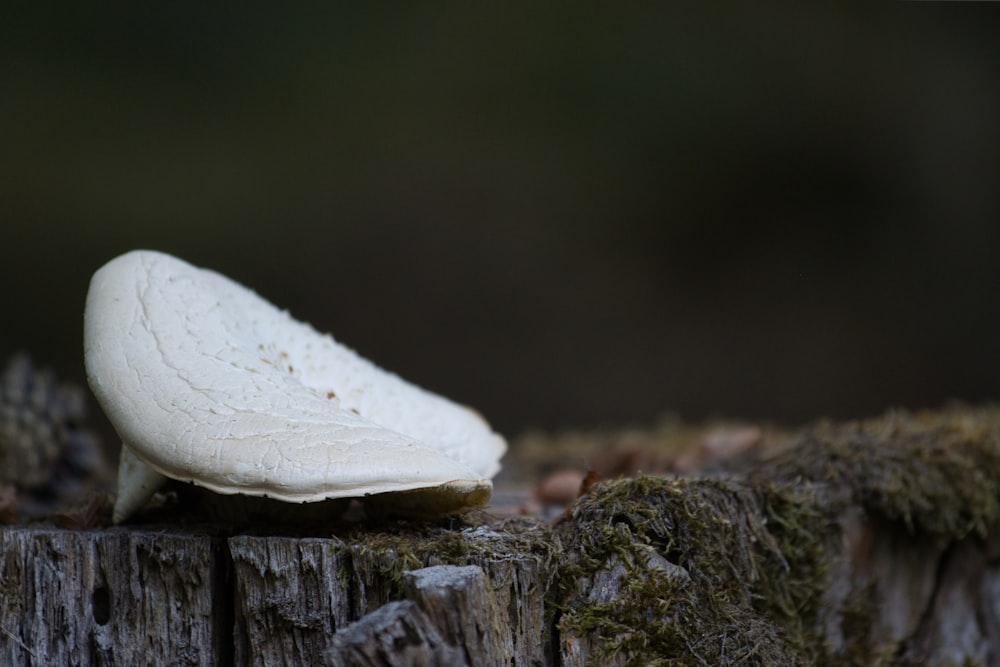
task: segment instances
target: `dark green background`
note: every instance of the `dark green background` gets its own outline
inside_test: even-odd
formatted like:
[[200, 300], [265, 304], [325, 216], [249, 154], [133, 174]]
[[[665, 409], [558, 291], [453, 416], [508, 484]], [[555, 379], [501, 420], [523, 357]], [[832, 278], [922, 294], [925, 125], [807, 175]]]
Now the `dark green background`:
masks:
[[950, 398], [1000, 398], [1000, 194], [1000, 72], [995, 33], [984, 8], [939, 4], [642, 6], [554, 4], [366, 5], [348, 10], [261, 2], [210, 8], [185, 2], [44, 7], [6, 3], [0, 11], [0, 282], [3, 286], [0, 359], [21, 348], [68, 378], [82, 378], [81, 317], [89, 274], [113, 256], [138, 247], [163, 250], [229, 275], [404, 377], [479, 408], [502, 430], [651, 421], [666, 410], [694, 419], [714, 415], [798, 421], [824, 416], [864, 416], [894, 406], [936, 406]]

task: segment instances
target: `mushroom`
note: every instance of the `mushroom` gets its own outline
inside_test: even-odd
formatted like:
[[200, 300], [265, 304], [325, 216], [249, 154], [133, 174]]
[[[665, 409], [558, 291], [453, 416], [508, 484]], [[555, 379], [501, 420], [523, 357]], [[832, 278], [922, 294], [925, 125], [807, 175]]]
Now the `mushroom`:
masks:
[[111, 260], [93, 275], [87, 297], [84, 321], [85, 364], [91, 389], [123, 441], [113, 522], [120, 523], [142, 507], [169, 477], [222, 494], [241, 494], [299, 503], [382, 494], [401, 494], [395, 508], [400, 515], [447, 515], [486, 504], [506, 443], [477, 413], [382, 370], [350, 349], [283, 312], [247, 288], [219, 274], [155, 251], [133, 251]]

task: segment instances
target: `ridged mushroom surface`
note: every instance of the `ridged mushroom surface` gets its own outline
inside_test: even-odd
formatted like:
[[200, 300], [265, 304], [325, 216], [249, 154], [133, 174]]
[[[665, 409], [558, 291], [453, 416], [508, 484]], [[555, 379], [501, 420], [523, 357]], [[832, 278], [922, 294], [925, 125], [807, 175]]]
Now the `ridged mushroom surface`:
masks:
[[222, 494], [243, 494], [298, 502], [422, 490], [423, 507], [431, 497], [430, 513], [449, 514], [486, 503], [506, 444], [477, 413], [389, 373], [230, 279], [156, 251], [133, 251], [110, 261], [93, 275], [86, 302], [84, 336], [88, 382], [123, 441], [115, 522], [122, 521], [139, 508], [167, 477], [192, 483]]

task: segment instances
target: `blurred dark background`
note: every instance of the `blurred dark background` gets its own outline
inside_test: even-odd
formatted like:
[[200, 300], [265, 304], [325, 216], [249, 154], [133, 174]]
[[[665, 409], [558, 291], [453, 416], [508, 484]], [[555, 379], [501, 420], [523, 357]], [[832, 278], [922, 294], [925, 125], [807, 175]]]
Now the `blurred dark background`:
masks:
[[1000, 131], [1000, 67], [994, 30], [977, 8], [930, 5], [787, 5], [777, 14], [738, 4], [648, 9], [546, 5], [365, 5], [337, 13], [323, 6], [246, 3], [210, 8], [182, 1], [132, 9], [112, 3], [0, 10], [0, 295], [0, 363], [18, 349], [70, 379], [82, 379], [82, 311], [89, 275], [111, 257], [134, 248], [158, 249], [229, 275], [380, 364], [417, 383], [479, 408], [502, 431], [652, 422], [666, 410], [690, 419], [723, 416], [797, 423], [819, 417], [867, 416], [891, 407], [935, 407], [952, 398], [974, 401], [1000, 398]]

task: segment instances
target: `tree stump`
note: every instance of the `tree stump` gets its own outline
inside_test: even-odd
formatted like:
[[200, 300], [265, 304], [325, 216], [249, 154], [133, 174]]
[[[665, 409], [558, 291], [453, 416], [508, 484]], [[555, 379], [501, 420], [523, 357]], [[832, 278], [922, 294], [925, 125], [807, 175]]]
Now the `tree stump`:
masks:
[[476, 514], [450, 522], [387, 521], [356, 525], [331, 537], [243, 534], [221, 525], [200, 530], [167, 525], [71, 530], [32, 524], [0, 527], [0, 664], [9, 665], [493, 665], [544, 666], [688, 664], [1000, 665], [1000, 419], [996, 410], [963, 411], [927, 416], [892, 415], [871, 422], [815, 426], [784, 444], [694, 477], [643, 477], [597, 483], [557, 522]]

